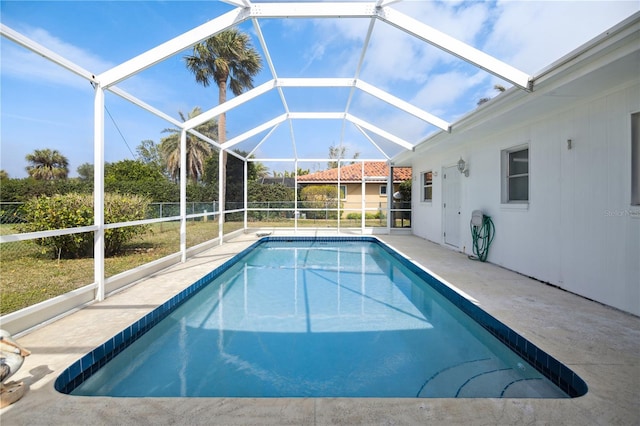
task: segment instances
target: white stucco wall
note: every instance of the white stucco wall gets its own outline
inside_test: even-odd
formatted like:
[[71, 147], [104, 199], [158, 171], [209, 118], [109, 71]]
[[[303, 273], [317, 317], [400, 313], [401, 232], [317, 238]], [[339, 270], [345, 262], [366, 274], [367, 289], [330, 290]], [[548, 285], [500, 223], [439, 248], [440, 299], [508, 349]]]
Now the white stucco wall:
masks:
[[[461, 242], [458, 250], [471, 254], [472, 240], [469, 225], [472, 210], [478, 209], [491, 216], [496, 228], [496, 235], [490, 250], [488, 261], [628, 312], [640, 315], [640, 206], [631, 206], [631, 114], [640, 111], [640, 79], [636, 78], [589, 99], [582, 99], [556, 110], [552, 106], [543, 114], [524, 122], [508, 124], [509, 112], [492, 124], [495, 131], [478, 138], [472, 129], [442, 136], [443, 142], [424, 152], [416, 151], [411, 160], [414, 175], [413, 212], [413, 231], [416, 235], [443, 244], [442, 191], [442, 168], [456, 163], [461, 156], [468, 162], [470, 177], [461, 177]], [[529, 208], [515, 208], [501, 203], [501, 150], [529, 143]], [[420, 174], [428, 169], [439, 173], [433, 178], [433, 203], [421, 202]], [[572, 149], [567, 149], [567, 139], [572, 139]]]

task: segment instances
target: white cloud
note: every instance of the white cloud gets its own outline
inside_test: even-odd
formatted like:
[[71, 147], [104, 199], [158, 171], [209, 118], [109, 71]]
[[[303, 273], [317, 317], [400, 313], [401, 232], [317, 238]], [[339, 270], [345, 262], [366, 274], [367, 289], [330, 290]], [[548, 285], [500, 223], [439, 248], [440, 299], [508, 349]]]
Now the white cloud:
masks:
[[403, 2], [392, 6], [403, 13], [431, 27], [447, 34], [459, 40], [472, 45], [477, 38], [481, 34], [490, 15], [490, 3], [486, 2], [458, 2], [448, 1], [446, 2]]
[[[12, 43], [8, 42], [2, 44], [2, 73], [13, 77], [33, 81], [79, 88], [86, 88], [88, 84], [84, 79], [45, 59], [39, 55]], [[97, 73], [109, 69], [112, 65], [93, 54], [58, 38], [43, 29], [37, 28], [28, 28], [22, 32], [25, 36], [60, 56], [92, 73]]]
[[624, 19], [639, 9], [639, 2], [625, 1], [564, 1], [534, 2], [502, 1], [498, 4], [496, 21], [485, 47], [488, 52], [526, 72], [534, 74]]
[[431, 76], [425, 85], [419, 90], [411, 101], [414, 104], [434, 114], [442, 113], [449, 107], [457, 102], [466, 94], [468, 90], [473, 88], [484, 82], [489, 78], [482, 70], [470, 75], [459, 71], [451, 71], [453, 72], [444, 73]]
[[[54, 86], [64, 86], [86, 91], [90, 89], [88, 81], [77, 75], [31, 51], [9, 42], [2, 42], [2, 76], [8, 76], [32, 83], [37, 83]], [[28, 28], [21, 31], [25, 36], [67, 60], [96, 75], [112, 68], [114, 64], [89, 51], [62, 40], [42, 28]], [[170, 94], [176, 92], [170, 90], [163, 82], [159, 82], [154, 78], [148, 78], [139, 74], [122, 82], [119, 86], [147, 102], [163, 102], [170, 98]], [[171, 67], [170, 60], [157, 66]], [[184, 71], [184, 67], [180, 67], [181, 71]]]

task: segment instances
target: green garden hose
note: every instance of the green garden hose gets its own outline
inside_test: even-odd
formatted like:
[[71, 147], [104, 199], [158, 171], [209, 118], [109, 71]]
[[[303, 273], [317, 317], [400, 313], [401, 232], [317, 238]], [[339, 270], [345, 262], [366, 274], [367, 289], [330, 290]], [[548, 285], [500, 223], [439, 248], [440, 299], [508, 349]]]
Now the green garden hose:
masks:
[[479, 260], [485, 262], [487, 258], [490, 246], [495, 234], [495, 227], [490, 216], [483, 215], [482, 226], [475, 226], [470, 224], [473, 241], [473, 252], [475, 256], [469, 256], [470, 259]]

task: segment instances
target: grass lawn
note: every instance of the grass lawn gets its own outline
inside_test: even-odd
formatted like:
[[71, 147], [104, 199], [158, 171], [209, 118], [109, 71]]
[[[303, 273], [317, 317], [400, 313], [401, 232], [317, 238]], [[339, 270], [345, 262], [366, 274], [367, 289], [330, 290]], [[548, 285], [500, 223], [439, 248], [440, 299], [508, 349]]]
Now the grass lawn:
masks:
[[[16, 311], [84, 286], [93, 282], [93, 259], [58, 259], [31, 240], [0, 244], [0, 315]], [[171, 254], [180, 252], [179, 222], [165, 222], [151, 225], [147, 233], [127, 244], [122, 254], [105, 259], [105, 276], [109, 277]], [[214, 219], [207, 221], [188, 221], [187, 226], [187, 248], [218, 237], [218, 222]], [[336, 220], [298, 219], [298, 228], [336, 228], [338, 224]], [[248, 226], [254, 228], [294, 227], [294, 219], [282, 219], [274, 221], [263, 221], [249, 222]], [[243, 228], [243, 223], [239, 221], [232, 222], [228, 221], [224, 225], [224, 234]], [[342, 219], [339, 226], [346, 228], [359, 228], [361, 224], [360, 220]], [[386, 227], [386, 220], [366, 219], [366, 227]], [[0, 235], [14, 234], [17, 230], [11, 225], [0, 225]]]
[[[57, 259], [49, 252], [43, 251], [43, 247], [36, 245], [32, 240], [0, 244], [0, 316], [40, 302], [84, 286], [93, 282], [93, 259]], [[109, 277], [179, 251], [180, 247], [179, 230], [179, 222], [165, 222], [151, 225], [149, 232], [127, 244], [122, 254], [105, 259], [105, 276]], [[218, 237], [218, 221], [188, 221], [187, 226], [187, 248]], [[242, 222], [229, 222], [224, 225], [226, 233], [242, 228]], [[8, 225], [3, 225], [0, 230], [3, 235], [15, 233]]]

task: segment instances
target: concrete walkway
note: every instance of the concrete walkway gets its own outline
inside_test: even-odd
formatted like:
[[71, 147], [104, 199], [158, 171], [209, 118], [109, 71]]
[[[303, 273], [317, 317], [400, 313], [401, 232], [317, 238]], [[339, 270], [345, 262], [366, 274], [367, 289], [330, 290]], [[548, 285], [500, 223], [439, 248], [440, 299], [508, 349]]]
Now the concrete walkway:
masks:
[[466, 256], [413, 236], [383, 236], [379, 238], [450, 283], [477, 301], [481, 307], [572, 369], [588, 383], [589, 391], [584, 397], [572, 399], [444, 399], [266, 398], [262, 399], [206, 398], [137, 398], [77, 397], [60, 394], [52, 388], [56, 377], [73, 362], [256, 240], [256, 234], [247, 234], [203, 253], [185, 263], [156, 274], [104, 301], [88, 307], [21, 337], [18, 342], [32, 351], [22, 368], [11, 380], [23, 380], [31, 387], [22, 400], [0, 411], [1, 425], [95, 425], [236, 424], [313, 425], [338, 424], [351, 425], [392, 424], [405, 425], [428, 424], [493, 425], [513, 424], [640, 425], [640, 318], [604, 306], [493, 265], [469, 260]]

